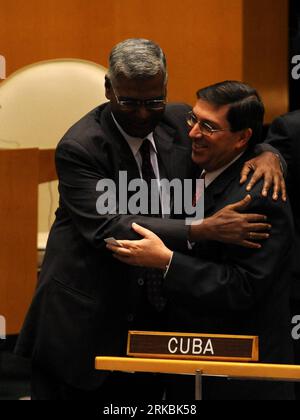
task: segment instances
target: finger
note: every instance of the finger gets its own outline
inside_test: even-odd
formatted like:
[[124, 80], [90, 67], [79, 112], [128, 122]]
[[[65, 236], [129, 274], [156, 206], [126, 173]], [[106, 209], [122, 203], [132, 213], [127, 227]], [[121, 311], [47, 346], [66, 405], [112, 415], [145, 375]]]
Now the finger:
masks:
[[107, 245], [107, 249], [108, 249], [114, 253], [114, 255], [129, 256], [131, 256], [132, 255], [130, 250], [128, 249], [123, 248], [112, 245]]
[[115, 252], [115, 251], [118, 247], [114, 245], [110, 244], [107, 244], [106, 247], [107, 249], [113, 252]]
[[241, 184], [245, 183], [252, 169], [249, 165], [245, 164], [241, 172], [240, 184]]
[[262, 247], [262, 245], [254, 242], [246, 241], [247, 240], [243, 241], [241, 245], [246, 248], [255, 249], [261, 249]]
[[139, 234], [143, 237], [146, 238], [150, 238], [153, 234], [153, 232], [135, 223], [133, 223], [132, 226], [133, 230]]
[[275, 175], [274, 180], [273, 195], [272, 197], [274, 201], [277, 201], [279, 197], [279, 193], [281, 188], [281, 177], [279, 175]]
[[268, 218], [266, 217], [268, 216], [257, 214], [245, 214], [242, 216], [244, 216], [248, 223], [253, 223], [266, 222]]
[[256, 184], [263, 176], [263, 174], [260, 170], [256, 170], [252, 176], [250, 181], [246, 189], [247, 191], [251, 191], [251, 190]]
[[277, 175], [275, 175], [274, 180], [273, 195], [272, 197], [274, 201], [277, 201], [279, 197], [279, 193], [281, 189], [281, 176]]
[[141, 239], [139, 240], [118, 240], [118, 243], [123, 247], [129, 249], [133, 248], [133, 247], [138, 244], [143, 240]]
[[114, 255], [116, 255], [124, 257], [128, 257], [132, 256], [132, 252], [130, 250], [122, 248], [117, 248], [117, 249], [114, 253]]
[[257, 224], [253, 223], [249, 223], [249, 225], [247, 229], [250, 232], [269, 232], [272, 228], [272, 226], [270, 224], [258, 223]]
[[286, 202], [287, 200], [287, 193], [286, 184], [284, 178], [282, 178], [281, 183], [281, 192], [283, 201]]
[[277, 201], [279, 197], [279, 194], [281, 191], [282, 199], [285, 203], [287, 200], [287, 193], [286, 184], [283, 176], [281, 175], [276, 175], [275, 177], [274, 184], [274, 188], [273, 197], [272, 195], [273, 200]]
[[252, 199], [251, 195], [248, 194], [245, 198], [240, 201], [229, 206], [228, 207], [235, 211], [242, 211], [246, 209], [250, 203]]
[[254, 240], [256, 241], [269, 239], [270, 235], [271, 234], [261, 233], [250, 232], [249, 237], [249, 238], [251, 241]]
[[[264, 182], [263, 188], [262, 191], [262, 195], [263, 197], [267, 197], [268, 195], [268, 193], [273, 183], [273, 181], [271, 177], [266, 176]], [[274, 181], [274, 186], [275, 184], [275, 179]]]

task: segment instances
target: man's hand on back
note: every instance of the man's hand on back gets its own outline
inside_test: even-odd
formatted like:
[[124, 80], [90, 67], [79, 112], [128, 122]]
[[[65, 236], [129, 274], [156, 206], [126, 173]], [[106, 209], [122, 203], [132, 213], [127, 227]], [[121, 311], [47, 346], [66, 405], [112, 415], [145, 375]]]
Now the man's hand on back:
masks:
[[267, 217], [263, 215], [242, 213], [247, 208], [251, 201], [251, 196], [247, 195], [244, 199], [239, 202], [227, 206], [216, 213], [214, 215], [203, 220], [202, 224], [195, 224], [191, 226], [189, 240], [192, 242], [207, 240], [233, 244], [249, 248], [259, 249], [263, 246], [256, 241], [266, 240], [270, 236], [269, 232], [271, 228], [271, 225], [267, 223]]
[[264, 183], [263, 187], [262, 194], [265, 198], [268, 194], [269, 190], [273, 187], [273, 196], [272, 196], [275, 201], [278, 200], [280, 192], [282, 197], [283, 201], [287, 201], [287, 191], [281, 164], [279, 156], [271, 152], [266, 151], [258, 156], [246, 162], [241, 173], [240, 183], [243, 184], [246, 182], [250, 173], [253, 172], [251, 179], [247, 187], [247, 191], [251, 191], [255, 184], [262, 179], [264, 179]]

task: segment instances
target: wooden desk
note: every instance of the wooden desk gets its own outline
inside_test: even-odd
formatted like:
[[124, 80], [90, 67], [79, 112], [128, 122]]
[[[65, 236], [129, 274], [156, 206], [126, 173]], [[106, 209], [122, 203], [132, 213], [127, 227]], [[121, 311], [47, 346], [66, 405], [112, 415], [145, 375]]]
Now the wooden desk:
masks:
[[0, 189], [1, 193], [0, 216], [0, 236], [1, 240], [0, 251], [0, 314], [6, 318], [7, 334], [18, 334], [22, 325], [24, 318], [33, 295], [37, 280], [37, 223], [38, 201], [38, 187], [40, 183], [51, 181], [56, 178], [54, 159], [54, 150], [40, 150], [36, 148], [30, 149], [0, 150]]
[[214, 362], [159, 359], [126, 358], [106, 357], [97, 357], [95, 365], [97, 370], [128, 372], [144, 372], [169, 374], [192, 375], [196, 375], [196, 400], [202, 400], [202, 376], [222, 376], [233, 379], [256, 380], [286, 381], [293, 382], [300, 382], [300, 366], [288, 365], [282, 365], [242, 363]]

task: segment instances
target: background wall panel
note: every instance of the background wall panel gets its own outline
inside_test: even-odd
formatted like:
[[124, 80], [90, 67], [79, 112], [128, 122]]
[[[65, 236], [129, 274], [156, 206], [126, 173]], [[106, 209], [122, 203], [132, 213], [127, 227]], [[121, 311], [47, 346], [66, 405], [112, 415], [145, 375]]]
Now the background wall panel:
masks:
[[70, 57], [91, 60], [106, 66], [108, 53], [114, 44], [127, 37], [146, 37], [157, 41], [164, 49], [168, 55], [170, 77], [169, 100], [183, 100], [190, 103], [194, 102], [194, 92], [198, 87], [223, 79], [246, 79], [256, 84], [261, 89], [268, 108], [268, 121], [276, 114], [287, 111], [288, 78], [285, 73], [287, 64], [283, 61], [287, 55], [287, 8], [288, 0], [197, 0], [153, 0], [149, 2], [137, 0], [0, 0], [0, 53], [6, 57], [8, 74], [23, 66], [37, 61], [55, 58]]
[[243, 21], [243, 74], [244, 80], [256, 87], [262, 95], [267, 107], [267, 120], [270, 121], [280, 114], [286, 112], [289, 106], [288, 85], [289, 76], [288, 35], [288, 1], [284, 0], [244, 0]]
[[0, 52], [7, 58], [7, 74], [21, 67], [36, 61], [62, 57], [72, 57], [92, 60], [107, 66], [107, 57], [112, 45], [128, 37], [144, 37], [152, 39], [161, 44], [168, 56], [170, 76], [169, 96], [171, 100], [193, 101], [195, 89], [201, 85], [225, 78], [240, 78], [242, 63], [241, 51], [242, 45], [242, 0], [202, 0], [196, 3], [191, 0], [180, 1], [156, 0], [148, 3], [138, 0], [48, 0], [41, 1], [37, 0], [0, 0]]

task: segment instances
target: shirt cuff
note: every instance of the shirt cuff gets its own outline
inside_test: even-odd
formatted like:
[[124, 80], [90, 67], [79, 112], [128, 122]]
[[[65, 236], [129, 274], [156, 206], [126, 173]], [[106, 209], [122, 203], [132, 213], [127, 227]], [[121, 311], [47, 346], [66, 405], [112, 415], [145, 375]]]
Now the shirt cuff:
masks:
[[171, 265], [174, 254], [174, 253], [173, 251], [169, 261], [168, 266], [167, 264], [166, 269], [164, 273], [163, 278], [165, 279], [168, 273], [169, 269]]
[[187, 244], [188, 250], [191, 250], [189, 251], [193, 250], [194, 245], [195, 247], [195, 242], [193, 242], [187, 241]]

